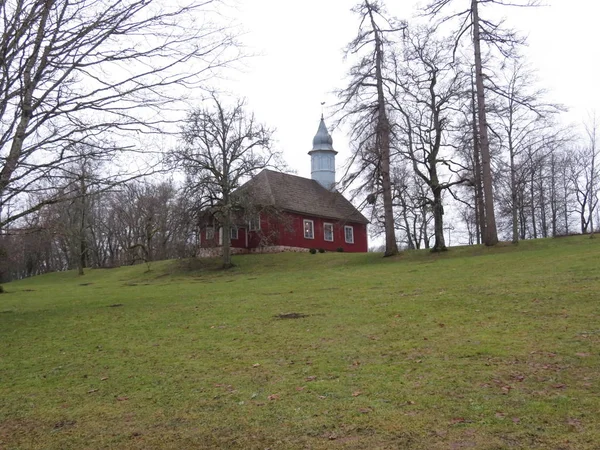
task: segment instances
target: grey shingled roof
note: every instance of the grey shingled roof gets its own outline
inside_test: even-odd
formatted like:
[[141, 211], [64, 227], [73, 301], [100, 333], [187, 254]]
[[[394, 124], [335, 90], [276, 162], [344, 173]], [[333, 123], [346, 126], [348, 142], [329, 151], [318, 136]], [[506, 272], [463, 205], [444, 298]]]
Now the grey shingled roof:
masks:
[[254, 203], [264, 206], [271, 206], [281, 210], [320, 217], [365, 224], [369, 222], [343, 195], [336, 191], [331, 192], [314, 180], [265, 169], [252, 179], [243, 185], [237, 192], [242, 193], [247, 193]]

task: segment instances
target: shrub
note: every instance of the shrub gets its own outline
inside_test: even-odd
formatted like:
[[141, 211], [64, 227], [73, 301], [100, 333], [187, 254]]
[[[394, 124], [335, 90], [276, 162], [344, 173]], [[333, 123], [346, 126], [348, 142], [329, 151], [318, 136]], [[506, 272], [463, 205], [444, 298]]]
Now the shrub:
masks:
[[325, 253], [325, 249], [321, 248], [319, 248], [318, 251], [320, 253]]
[[316, 254], [317, 250], [314, 248], [310, 248], [309, 251], [311, 254]]
[[343, 247], [339, 247], [335, 250], [338, 252], [344, 252], [344, 248]]
[[1, 294], [5, 293], [4, 289], [2, 285], [0, 285], [0, 294]]

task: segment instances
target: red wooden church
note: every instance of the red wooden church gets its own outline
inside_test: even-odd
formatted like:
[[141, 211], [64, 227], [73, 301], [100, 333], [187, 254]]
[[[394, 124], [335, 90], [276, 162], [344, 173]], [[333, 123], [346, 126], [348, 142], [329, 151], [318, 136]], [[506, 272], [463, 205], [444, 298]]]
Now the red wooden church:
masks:
[[[322, 117], [313, 142], [313, 149], [308, 153], [311, 157], [311, 179], [265, 169], [238, 189], [237, 194], [246, 199], [251, 207], [241, 212], [230, 232], [232, 253], [295, 251], [306, 251], [311, 248], [329, 251], [364, 252], [368, 251], [367, 220], [335, 187], [335, 151], [332, 146], [333, 142]], [[200, 256], [212, 256], [219, 253], [224, 231], [215, 223], [209, 222], [202, 226]]]

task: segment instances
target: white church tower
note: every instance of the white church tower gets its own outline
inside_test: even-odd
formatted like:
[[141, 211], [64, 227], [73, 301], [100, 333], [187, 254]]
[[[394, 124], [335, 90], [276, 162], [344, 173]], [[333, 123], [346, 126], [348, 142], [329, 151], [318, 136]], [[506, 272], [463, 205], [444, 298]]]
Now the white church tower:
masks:
[[333, 140], [326, 127], [323, 116], [321, 118], [318, 130], [313, 140], [313, 149], [308, 153], [311, 157], [311, 178], [315, 180], [328, 189], [333, 190], [335, 186], [335, 155], [338, 153], [332, 148]]

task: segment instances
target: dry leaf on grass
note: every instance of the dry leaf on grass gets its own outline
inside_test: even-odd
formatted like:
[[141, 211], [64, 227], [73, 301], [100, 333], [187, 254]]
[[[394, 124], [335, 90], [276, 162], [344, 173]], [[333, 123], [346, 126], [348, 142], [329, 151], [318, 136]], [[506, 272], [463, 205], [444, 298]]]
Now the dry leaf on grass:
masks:
[[464, 423], [466, 422], [466, 419], [461, 417], [457, 417], [459, 418], [453, 418], [450, 422], [451, 425], [454, 425]]

